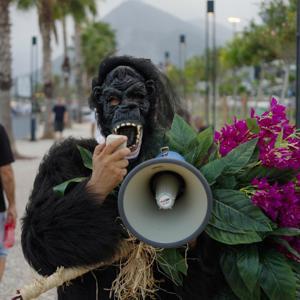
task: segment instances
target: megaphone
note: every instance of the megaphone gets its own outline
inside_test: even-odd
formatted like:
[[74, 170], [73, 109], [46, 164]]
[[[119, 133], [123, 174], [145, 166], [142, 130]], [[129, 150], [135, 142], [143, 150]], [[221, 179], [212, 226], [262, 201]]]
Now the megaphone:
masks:
[[181, 155], [165, 148], [157, 157], [144, 162], [135, 167], [126, 177], [121, 186], [118, 197], [118, 204], [119, 214], [124, 224], [131, 233], [140, 240], [155, 247], [164, 248], [176, 248], [196, 238], [205, 228], [210, 218], [212, 207], [212, 194], [208, 183], [201, 173], [193, 166], [185, 161]]

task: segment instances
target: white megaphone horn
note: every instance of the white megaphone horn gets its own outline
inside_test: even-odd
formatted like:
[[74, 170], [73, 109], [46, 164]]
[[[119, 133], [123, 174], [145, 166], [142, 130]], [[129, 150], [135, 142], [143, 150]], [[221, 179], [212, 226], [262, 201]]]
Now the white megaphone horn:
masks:
[[185, 161], [183, 157], [175, 152], [170, 151], [165, 146], [157, 157], [144, 162], [135, 167], [127, 176], [123, 182], [119, 191], [118, 202], [119, 213], [124, 224], [133, 235], [146, 243], [156, 247], [167, 248], [174, 248], [182, 245], [196, 238], [205, 228], [210, 218], [212, 207], [212, 194], [208, 183], [201, 173], [193, 166]]

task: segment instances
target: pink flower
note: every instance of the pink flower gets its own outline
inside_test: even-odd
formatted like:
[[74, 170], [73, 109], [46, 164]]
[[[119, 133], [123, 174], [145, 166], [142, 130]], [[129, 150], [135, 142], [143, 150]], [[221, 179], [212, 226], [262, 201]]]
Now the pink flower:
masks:
[[[266, 178], [254, 179], [252, 183], [256, 189], [256, 191], [251, 199], [253, 204], [261, 208], [270, 219], [278, 224], [279, 227], [296, 228], [300, 228], [300, 193], [298, 189], [300, 182], [300, 174], [298, 174], [294, 181], [283, 184], [274, 183], [270, 184]], [[300, 254], [300, 237], [282, 237], [287, 240], [291, 246]], [[283, 247], [281, 246], [277, 248], [288, 257], [295, 260], [300, 261]]]
[[233, 125], [230, 125], [226, 124], [221, 130], [221, 132], [216, 132], [215, 135], [215, 141], [219, 143], [220, 144], [220, 148], [219, 150], [221, 155], [224, 156], [239, 145], [252, 139], [256, 137], [256, 135], [250, 132], [248, 128], [245, 120], [237, 120], [235, 117]]
[[266, 178], [259, 179], [254, 179], [251, 184], [256, 188], [256, 192], [251, 199], [253, 204], [259, 207], [275, 222], [281, 227], [300, 227], [300, 194], [297, 190], [297, 186], [295, 182], [289, 182], [285, 184], [281, 184], [276, 183], [270, 184]]
[[295, 127], [289, 124], [286, 114], [286, 108], [282, 105], [280, 105], [276, 99], [272, 98], [269, 110], [260, 116], [256, 115], [253, 108], [250, 113], [251, 118], [256, 118], [259, 129], [259, 133], [257, 134], [252, 133], [248, 128], [245, 120], [238, 120], [234, 119], [234, 123], [231, 125], [226, 124], [221, 130], [215, 134], [215, 141], [219, 143], [220, 147], [219, 150], [221, 155], [224, 156], [239, 145], [254, 138], [258, 137], [259, 158], [264, 166], [272, 168], [285, 169], [292, 169], [296, 170], [300, 169], [300, 137], [296, 134]]

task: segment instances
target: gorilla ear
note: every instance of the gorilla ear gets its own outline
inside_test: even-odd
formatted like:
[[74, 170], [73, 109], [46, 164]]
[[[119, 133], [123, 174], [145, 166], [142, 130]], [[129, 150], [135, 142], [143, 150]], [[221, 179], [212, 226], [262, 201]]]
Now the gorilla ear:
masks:
[[156, 92], [155, 83], [153, 80], [147, 80], [145, 84], [148, 95], [152, 95]]
[[93, 97], [95, 101], [95, 102], [99, 102], [100, 95], [102, 94], [102, 88], [100, 86], [97, 86], [93, 87]]

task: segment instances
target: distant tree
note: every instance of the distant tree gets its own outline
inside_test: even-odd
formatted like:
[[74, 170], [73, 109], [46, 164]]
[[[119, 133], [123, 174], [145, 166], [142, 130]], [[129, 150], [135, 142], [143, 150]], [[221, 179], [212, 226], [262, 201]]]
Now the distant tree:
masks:
[[[70, 60], [68, 54], [66, 19], [68, 15], [72, 16], [75, 26], [75, 59], [76, 63], [75, 64], [76, 90], [79, 101], [80, 113], [82, 104], [83, 106], [82, 81], [83, 76], [82, 73], [82, 68], [81, 45], [80, 41], [81, 37], [81, 26], [82, 22], [87, 21], [89, 13], [90, 15], [95, 16], [97, 12], [96, 5], [97, 0], [60, 0], [55, 7], [55, 17], [60, 20], [62, 24], [64, 55], [63, 65], [62, 66], [63, 72], [70, 72]], [[69, 87], [68, 80], [68, 76], [64, 76], [64, 93], [67, 100], [68, 108], [70, 107]], [[69, 122], [71, 122], [71, 118], [68, 118]]]
[[261, 7], [260, 15], [266, 27], [267, 27], [268, 33], [272, 40], [272, 46], [276, 53], [278, 59], [282, 60], [283, 64], [284, 72], [284, 76], [282, 89], [281, 98], [285, 97], [288, 85], [289, 84], [290, 66], [296, 59], [296, 17], [297, 5], [296, 0], [289, 0], [288, 2], [284, 0], [273, 0], [269, 2], [264, 2]]
[[187, 93], [191, 94], [197, 92], [197, 85], [200, 81], [204, 81], [205, 79], [205, 61], [204, 57], [199, 56], [195, 56], [186, 61], [184, 73], [186, 88]]
[[110, 25], [105, 23], [99, 22], [92, 22], [94, 23], [89, 23], [83, 28], [81, 41], [82, 47], [82, 51], [84, 62], [84, 67], [89, 77], [93, 77], [97, 74], [99, 63], [107, 56], [114, 54], [116, 50], [116, 41], [115, 32], [111, 29]]
[[80, 123], [82, 120], [82, 108], [86, 103], [86, 99], [84, 93], [83, 83], [84, 75], [84, 61], [82, 51], [81, 37], [82, 33], [82, 27], [83, 23], [87, 22], [89, 14], [94, 17], [97, 13], [97, 8], [96, 3], [102, 0], [65, 0], [70, 2], [70, 7], [71, 15], [74, 21], [74, 37], [75, 59], [75, 73], [76, 93], [78, 101], [79, 107], [78, 111], [79, 121]]

